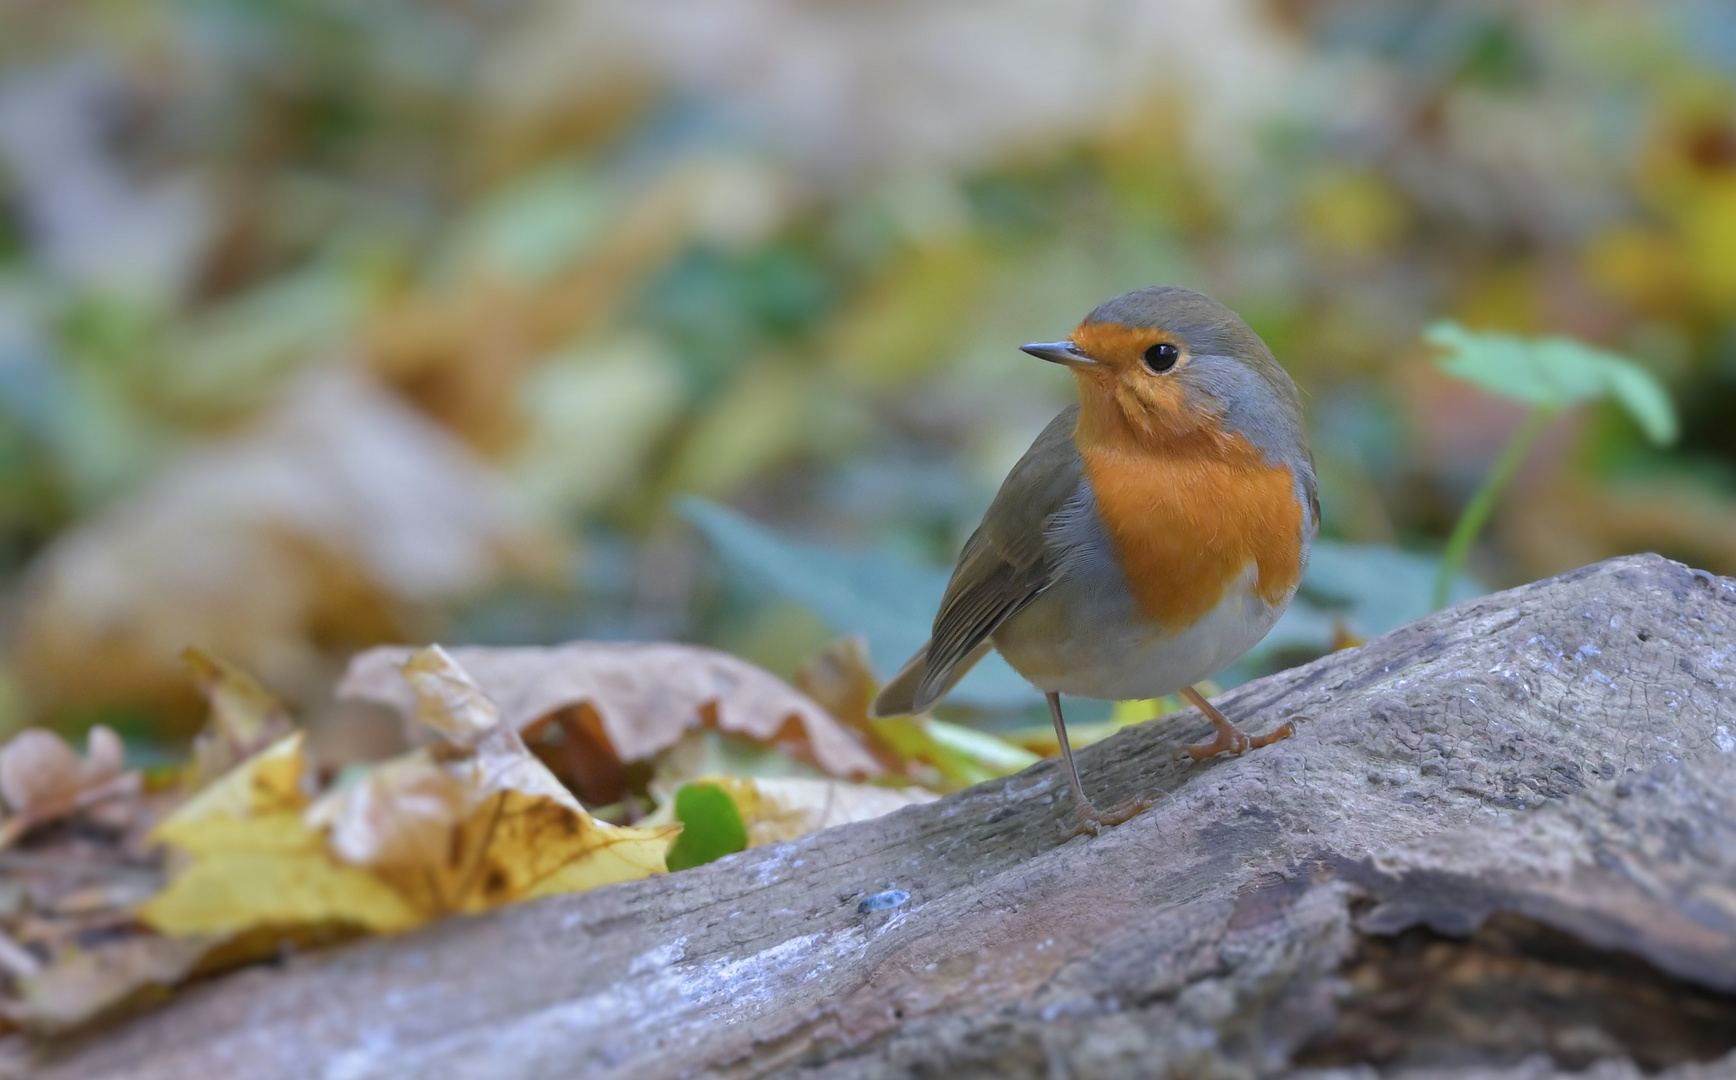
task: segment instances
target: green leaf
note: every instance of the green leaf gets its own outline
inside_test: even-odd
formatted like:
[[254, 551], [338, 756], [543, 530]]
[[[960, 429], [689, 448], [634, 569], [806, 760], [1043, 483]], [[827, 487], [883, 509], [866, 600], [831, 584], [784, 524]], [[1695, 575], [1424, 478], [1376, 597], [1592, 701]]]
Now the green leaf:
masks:
[[720, 786], [709, 783], [692, 783], [679, 788], [675, 797], [675, 817], [685, 826], [667, 855], [667, 867], [672, 872], [705, 864], [727, 855], [744, 850], [747, 845], [746, 827], [734, 802]]
[[1453, 321], [1440, 321], [1426, 328], [1423, 340], [1447, 351], [1437, 364], [1444, 373], [1469, 382], [1493, 394], [1535, 406], [1558, 410], [1593, 400], [1612, 399], [1628, 413], [1652, 442], [1662, 445], [1676, 440], [1679, 424], [1668, 392], [1646, 368], [1617, 354], [1599, 350], [1567, 337], [1522, 338], [1511, 334], [1471, 332]]
[[[949, 576], [948, 572], [924, 567], [896, 555], [872, 550], [836, 550], [795, 542], [731, 510], [700, 499], [685, 498], [678, 509], [706, 537], [730, 571], [812, 611], [837, 634], [861, 634], [869, 644], [870, 659], [878, 675], [886, 680], [926, 641]], [[985, 657], [949, 695], [948, 701], [986, 708], [1026, 707], [1039, 699], [1034, 689], [996, 654]]]
[[1618, 362], [1607, 371], [1612, 396], [1635, 420], [1653, 444], [1666, 445], [1674, 442], [1679, 434], [1679, 425], [1673, 403], [1665, 389], [1648, 370], [1615, 357]]
[[522, 281], [541, 281], [560, 271], [592, 246], [618, 214], [619, 198], [579, 162], [562, 161], [519, 179], [484, 202], [454, 228], [450, 245], [440, 261], [448, 274], [460, 268], [481, 269]]
[[932, 718], [898, 716], [870, 720], [869, 724], [876, 735], [902, 760], [923, 762], [933, 767], [944, 779], [943, 789], [960, 789], [1016, 772], [1019, 767], [998, 766], [981, 760], [973, 754], [943, 741], [935, 736]]
[[[1368, 640], [1433, 612], [1432, 594], [1440, 564], [1438, 559], [1381, 545], [1356, 545], [1321, 539], [1314, 542], [1305, 579], [1289, 609], [1251, 655], [1255, 656], [1282, 649], [1324, 649], [1330, 646], [1337, 623], [1358, 638]], [[1476, 581], [1461, 573], [1450, 591], [1449, 602], [1455, 603], [1487, 592]]]
[[1027, 749], [1013, 744], [993, 734], [930, 718], [926, 722], [927, 734], [936, 744], [970, 757], [988, 769], [1003, 774], [1011, 774], [1037, 763], [1041, 758]]

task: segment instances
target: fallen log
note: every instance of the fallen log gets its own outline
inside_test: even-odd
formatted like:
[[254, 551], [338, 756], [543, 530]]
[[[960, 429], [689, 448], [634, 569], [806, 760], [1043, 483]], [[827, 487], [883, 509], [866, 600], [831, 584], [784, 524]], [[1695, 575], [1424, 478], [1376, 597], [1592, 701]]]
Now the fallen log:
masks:
[[1193, 711], [1131, 729], [1079, 755], [1089, 794], [1104, 805], [1143, 791], [1158, 796], [1154, 808], [1099, 837], [1065, 837], [1072, 804], [1055, 761], [939, 801], [675, 874], [544, 901], [254, 969], [181, 992], [162, 1009], [74, 1041], [14, 1048], [43, 1080], [241, 1078], [802, 1076], [1278, 1076], [1304, 1069], [1541, 1077], [1600, 1063], [1598, 1075], [1736, 1075], [1736, 584], [1653, 556], [1632, 556], [1456, 606], [1372, 642], [1236, 689], [1220, 704], [1261, 731], [1293, 718], [1296, 737], [1252, 753], [1193, 765], [1175, 753], [1209, 729]]

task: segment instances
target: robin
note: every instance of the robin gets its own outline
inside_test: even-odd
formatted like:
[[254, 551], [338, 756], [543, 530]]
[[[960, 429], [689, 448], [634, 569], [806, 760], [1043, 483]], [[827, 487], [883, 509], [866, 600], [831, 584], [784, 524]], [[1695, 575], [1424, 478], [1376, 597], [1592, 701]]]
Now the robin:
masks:
[[1180, 692], [1215, 725], [1215, 740], [1186, 748], [1194, 760], [1264, 746], [1293, 734], [1291, 724], [1259, 737], [1243, 733], [1193, 687], [1245, 654], [1268, 632], [1292, 599], [1305, 570], [1319, 518], [1316, 477], [1303, 436], [1299, 392], [1264, 342], [1234, 312], [1203, 294], [1173, 286], [1130, 291], [1094, 309], [1065, 341], [1024, 345], [1021, 351], [1072, 369], [1081, 400], [1053, 419], [1012, 470], [959, 557], [927, 642], [879, 694], [872, 713], [890, 717], [928, 710], [992, 647], [1046, 696], [1083, 831], [1121, 823], [1151, 805], [1141, 797], [1102, 811], [1085, 798], [1064, 726], [1060, 694], [1111, 700], [1144, 699]]

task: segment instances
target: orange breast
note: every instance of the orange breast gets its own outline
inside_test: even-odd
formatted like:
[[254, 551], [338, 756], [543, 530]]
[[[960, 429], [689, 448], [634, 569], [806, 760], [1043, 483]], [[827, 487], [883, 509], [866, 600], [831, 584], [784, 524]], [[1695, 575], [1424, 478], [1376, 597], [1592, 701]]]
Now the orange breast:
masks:
[[1160, 448], [1115, 444], [1080, 445], [1086, 476], [1091, 483], [1099, 512], [1141, 611], [1173, 633], [1184, 630], [1213, 609], [1250, 563], [1257, 567], [1256, 594], [1271, 604], [1283, 601], [1299, 580], [1303, 519], [1290, 468], [1266, 464], [1262, 454], [1242, 437], [1204, 429], [1169, 441]]

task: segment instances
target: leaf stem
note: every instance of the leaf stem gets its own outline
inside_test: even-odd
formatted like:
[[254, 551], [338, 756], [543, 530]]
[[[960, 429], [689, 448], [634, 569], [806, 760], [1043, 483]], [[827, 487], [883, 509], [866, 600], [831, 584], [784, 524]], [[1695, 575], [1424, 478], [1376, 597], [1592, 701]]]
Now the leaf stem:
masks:
[[1543, 431], [1556, 414], [1556, 408], [1539, 404], [1531, 410], [1509, 440], [1495, 463], [1459, 517], [1445, 547], [1432, 601], [1433, 608], [1438, 610], [1446, 605], [1452, 583], [1463, 567], [1473, 546], [1514, 475]]

